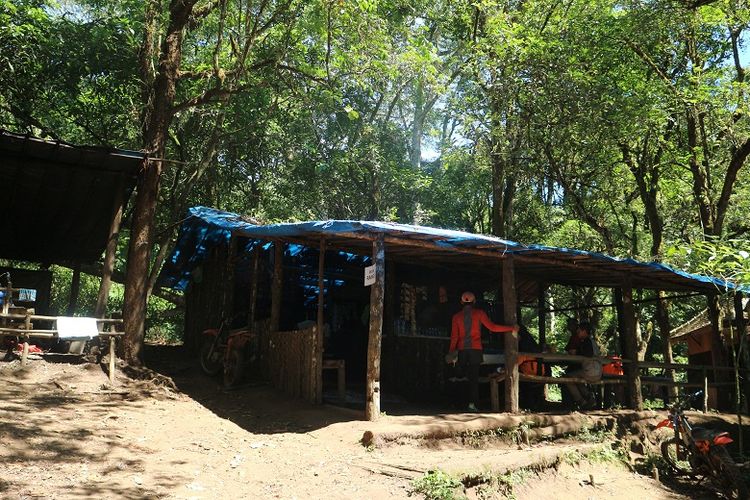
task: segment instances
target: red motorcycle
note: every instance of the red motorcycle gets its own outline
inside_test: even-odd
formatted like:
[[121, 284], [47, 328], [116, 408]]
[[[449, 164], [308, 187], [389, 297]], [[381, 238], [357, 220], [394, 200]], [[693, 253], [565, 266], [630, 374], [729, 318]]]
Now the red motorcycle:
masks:
[[230, 329], [227, 321], [222, 321], [218, 329], [208, 329], [203, 331], [203, 338], [200, 349], [200, 366], [208, 376], [214, 376], [223, 371], [223, 380], [225, 385], [229, 387], [237, 385], [243, 377], [247, 364], [253, 362], [257, 356], [257, 335], [246, 328]]
[[684, 411], [691, 399], [702, 395], [702, 390], [690, 396], [678, 401], [670, 408], [668, 417], [659, 423], [656, 428], [668, 427], [674, 429], [674, 436], [661, 443], [661, 452], [664, 459], [675, 474], [688, 476], [702, 480], [709, 477], [727, 497], [735, 499], [748, 499], [748, 489], [737, 465], [730, 456], [725, 446], [733, 441], [729, 433], [690, 425]]

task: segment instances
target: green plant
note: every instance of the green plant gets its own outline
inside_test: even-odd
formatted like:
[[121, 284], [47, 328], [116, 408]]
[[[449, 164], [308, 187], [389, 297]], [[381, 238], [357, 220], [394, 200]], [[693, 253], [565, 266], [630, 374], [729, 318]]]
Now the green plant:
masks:
[[588, 427], [584, 427], [572, 436], [579, 441], [590, 443], [602, 443], [606, 441], [614, 439], [614, 435], [613, 432], [605, 428], [592, 429]]
[[438, 469], [429, 471], [422, 477], [413, 481], [411, 485], [410, 494], [415, 493], [422, 494], [428, 500], [452, 500], [466, 498], [463, 494], [463, 483], [458, 479]]

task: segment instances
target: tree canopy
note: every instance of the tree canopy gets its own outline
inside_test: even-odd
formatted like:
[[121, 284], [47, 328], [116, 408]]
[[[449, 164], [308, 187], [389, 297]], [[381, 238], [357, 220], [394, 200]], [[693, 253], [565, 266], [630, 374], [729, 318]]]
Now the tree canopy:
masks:
[[391, 220], [490, 233], [523, 242], [568, 246], [704, 268], [685, 251], [712, 241], [743, 262], [750, 204], [750, 123], [746, 77], [749, 7], [738, 1], [638, 0], [345, 0], [148, 0], [0, 0], [0, 127], [68, 141], [143, 150], [153, 159], [126, 216], [124, 236], [129, 239], [129, 280], [141, 279], [124, 300], [127, 310], [143, 308], [181, 218], [189, 205], [202, 204], [246, 214], [264, 221], [340, 218]]

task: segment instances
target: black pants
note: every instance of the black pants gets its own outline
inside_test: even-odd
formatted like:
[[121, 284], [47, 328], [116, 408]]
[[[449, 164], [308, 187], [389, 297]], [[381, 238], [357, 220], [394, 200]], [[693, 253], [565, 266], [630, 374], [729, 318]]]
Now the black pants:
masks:
[[458, 352], [458, 367], [468, 379], [469, 389], [469, 403], [478, 404], [479, 397], [478, 394], [478, 386], [479, 368], [483, 359], [482, 350], [474, 349], [465, 349]]

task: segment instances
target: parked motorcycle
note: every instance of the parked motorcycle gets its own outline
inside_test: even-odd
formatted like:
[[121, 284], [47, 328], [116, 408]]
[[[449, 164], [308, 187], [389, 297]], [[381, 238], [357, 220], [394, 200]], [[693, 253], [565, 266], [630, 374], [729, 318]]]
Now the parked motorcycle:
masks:
[[219, 328], [204, 330], [199, 356], [202, 370], [209, 376], [215, 376], [223, 371], [224, 384], [229, 387], [237, 385], [242, 378], [247, 364], [252, 362], [257, 356], [257, 335], [246, 328], [229, 329], [229, 321], [222, 321]]
[[737, 465], [730, 456], [725, 446], [733, 441], [728, 432], [724, 432], [690, 425], [684, 410], [692, 399], [702, 395], [702, 390], [678, 401], [670, 408], [668, 417], [658, 424], [656, 428], [668, 427], [674, 429], [674, 436], [660, 444], [662, 456], [675, 474], [688, 476], [702, 480], [709, 477], [727, 497], [734, 499], [748, 499], [748, 488]]

